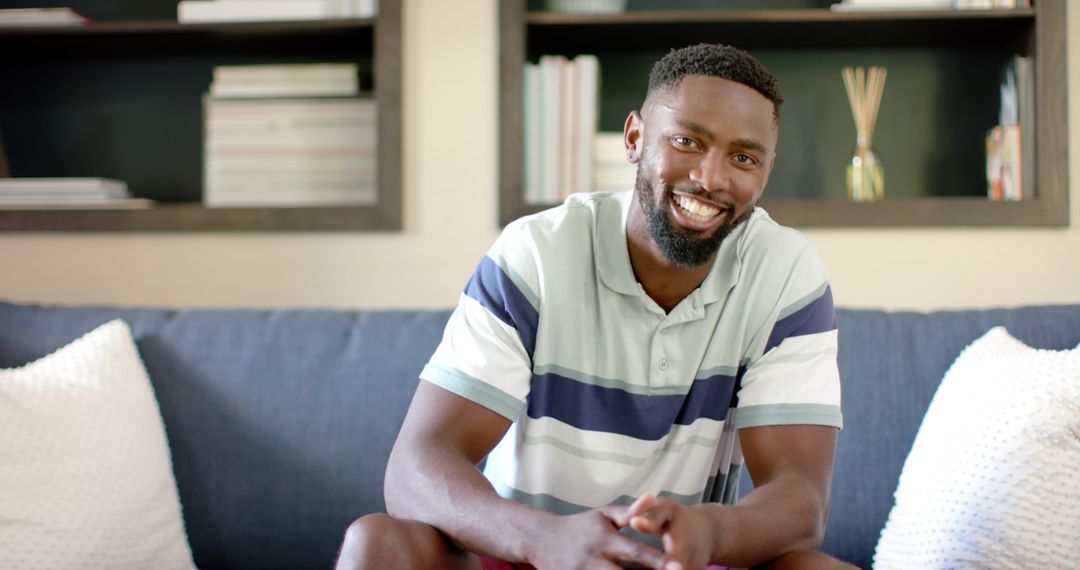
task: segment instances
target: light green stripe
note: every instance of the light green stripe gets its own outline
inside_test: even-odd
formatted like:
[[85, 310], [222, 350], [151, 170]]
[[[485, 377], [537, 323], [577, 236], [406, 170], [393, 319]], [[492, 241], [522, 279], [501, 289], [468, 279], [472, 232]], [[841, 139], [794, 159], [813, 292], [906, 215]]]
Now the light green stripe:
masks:
[[[640, 466], [651, 457], [652, 453], [645, 457], [637, 457], [627, 454], [608, 452], [591, 451], [572, 444], [552, 435], [544, 435], [540, 436], [525, 436], [523, 440], [526, 445], [542, 446], [549, 445], [572, 455], [588, 460], [613, 462], [633, 466]], [[707, 449], [716, 449], [720, 442], [720, 438], [709, 438], [697, 436], [693, 436], [680, 443], [665, 444], [661, 451], [665, 453], [679, 453], [688, 445], [694, 445], [703, 447]]]
[[553, 436], [527, 436], [523, 439], [526, 445], [549, 445], [568, 453], [584, 459], [617, 463], [633, 466], [639, 466], [644, 463], [647, 458], [640, 458], [625, 454], [610, 452], [605, 452], [589, 451], [567, 443]]
[[696, 377], [699, 379], [704, 379], [719, 375], [733, 377], [737, 376], [738, 366], [722, 365], [706, 369], [700, 369]]
[[828, 286], [828, 281], [824, 281], [817, 289], [780, 311], [777, 320], [780, 320], [787, 317], [804, 308], [823, 294]]
[[480, 380], [458, 371], [445, 368], [438, 365], [429, 363], [424, 368], [419, 377], [485, 407], [503, 416], [511, 421], [517, 421], [525, 409], [525, 403], [518, 400], [509, 394]]
[[689, 386], [656, 387], [651, 389], [646, 385], [630, 383], [623, 380], [600, 377], [554, 364], [539, 365], [533, 370], [536, 375], [549, 374], [554, 374], [589, 385], [613, 389], [619, 389], [637, 395], [684, 395], [689, 391]]
[[539, 297], [530, 284], [515, 270], [510, 265], [501, 255], [495, 254], [489, 254], [492, 259], [506, 274], [532, 306], [538, 313], [540, 309], [540, 304]]
[[[530, 494], [505, 485], [501, 482], [492, 482], [498, 494], [503, 497], [551, 513], [561, 515], [568, 515], [583, 512], [597, 507], [589, 507], [562, 500], [549, 494]], [[658, 496], [669, 499], [682, 504], [688, 505], [701, 504], [705, 489], [697, 493], [689, 495], [683, 495], [665, 491], [659, 492]], [[622, 495], [610, 504], [624, 506], [629, 505], [637, 499], [627, 495]]]
[[[623, 380], [608, 378], [589, 374], [562, 366], [554, 364], [547, 364], [534, 367], [534, 374], [540, 375], [547, 374], [555, 374], [584, 384], [613, 389], [618, 389], [637, 395], [661, 396], [676, 395], [683, 396], [689, 393], [690, 385], [680, 386], [652, 387], [627, 382]], [[695, 380], [698, 381], [720, 375], [734, 377], [737, 373], [737, 368], [729, 366], [718, 366], [705, 370], [699, 371]]]
[[773, 425], [821, 425], [842, 428], [842, 414], [839, 406], [816, 404], [770, 404], [739, 407], [735, 422], [736, 429]]

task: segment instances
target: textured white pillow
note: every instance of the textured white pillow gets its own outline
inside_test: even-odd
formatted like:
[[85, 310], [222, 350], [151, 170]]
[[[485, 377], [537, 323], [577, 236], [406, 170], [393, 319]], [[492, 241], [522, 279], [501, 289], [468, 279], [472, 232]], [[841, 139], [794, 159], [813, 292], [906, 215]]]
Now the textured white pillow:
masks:
[[119, 319], [105, 324], [46, 357], [19, 368], [0, 370], [0, 569], [174, 569], [194, 567], [185, 532], [163, 424], [151, 385], [126, 324]]
[[901, 473], [893, 508], [879, 540], [874, 559], [877, 569], [912, 568], [1080, 568], [1080, 350], [1054, 351], [1032, 349], [1013, 337], [1002, 327], [996, 327], [965, 349], [947, 372], [930, 405]]

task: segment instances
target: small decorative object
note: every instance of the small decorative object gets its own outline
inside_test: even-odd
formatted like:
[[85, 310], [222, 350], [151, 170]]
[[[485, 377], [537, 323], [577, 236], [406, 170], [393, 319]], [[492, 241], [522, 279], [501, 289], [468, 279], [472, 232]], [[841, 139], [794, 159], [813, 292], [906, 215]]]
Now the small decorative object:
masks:
[[884, 170], [882, 164], [872, 149], [871, 142], [886, 77], [886, 69], [882, 67], [870, 67], [867, 74], [862, 67], [844, 67], [842, 74], [856, 128], [856, 147], [851, 163], [847, 168], [847, 187], [849, 198], [854, 201], [874, 201], [884, 198]]
[[547, 9], [553, 12], [572, 13], [617, 13], [624, 12], [626, 8], [627, 0], [546, 0]]

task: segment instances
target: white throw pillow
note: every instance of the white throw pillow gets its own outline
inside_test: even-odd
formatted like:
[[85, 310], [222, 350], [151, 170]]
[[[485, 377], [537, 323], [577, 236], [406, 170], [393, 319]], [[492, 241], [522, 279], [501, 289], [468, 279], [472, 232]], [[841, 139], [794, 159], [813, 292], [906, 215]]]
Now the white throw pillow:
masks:
[[17, 369], [0, 369], [0, 569], [188, 569], [194, 567], [186, 536], [163, 423], [148, 376], [136, 349], [129, 327], [121, 320], [111, 321], [47, 356]]
[[1003, 327], [994, 328], [965, 349], [947, 372], [930, 405], [901, 473], [893, 508], [879, 540], [874, 559], [877, 569], [912, 568], [1080, 568], [1080, 417], [1080, 350], [1052, 351], [1030, 348], [1010, 335]]

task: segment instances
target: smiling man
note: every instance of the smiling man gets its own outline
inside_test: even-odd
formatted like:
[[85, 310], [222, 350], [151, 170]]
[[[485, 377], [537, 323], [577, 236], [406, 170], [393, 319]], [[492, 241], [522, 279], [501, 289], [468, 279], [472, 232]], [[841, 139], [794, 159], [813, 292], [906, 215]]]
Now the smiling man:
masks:
[[[389, 514], [361, 517], [347, 531], [338, 568], [615, 568], [628, 564], [667, 570], [699, 570], [711, 565], [784, 568], [837, 568], [849, 566], [818, 552], [826, 524], [837, 432], [841, 425], [836, 322], [826, 271], [810, 243], [797, 232], [778, 226], [757, 204], [774, 164], [782, 97], [776, 79], [751, 55], [728, 46], [700, 45], [671, 52], [654, 65], [644, 105], [627, 118], [623, 135], [628, 159], [639, 167], [633, 192], [574, 195], [564, 205], [511, 223], [479, 265], [426, 368], [390, 458], [385, 491]], [[739, 472], [747, 467], [756, 487], [737, 502]]]

